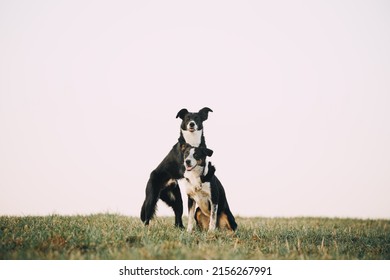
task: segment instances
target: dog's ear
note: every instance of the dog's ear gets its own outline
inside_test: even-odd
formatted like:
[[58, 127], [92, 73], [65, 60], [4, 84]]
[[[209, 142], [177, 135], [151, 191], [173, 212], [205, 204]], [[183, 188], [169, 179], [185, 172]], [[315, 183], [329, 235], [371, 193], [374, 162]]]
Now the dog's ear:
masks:
[[187, 149], [186, 148], [190, 146], [190, 145], [185, 142], [183, 142], [179, 141], [180, 148], [181, 152], [183, 152]]
[[206, 155], [209, 157], [211, 157], [213, 153], [213, 150], [206, 148]]
[[183, 120], [185, 116], [188, 112], [188, 110], [184, 108], [182, 109], [177, 113], [176, 118], [180, 117], [182, 120]]
[[204, 155], [210, 157], [212, 156], [213, 152], [213, 150], [206, 148], [202, 148], [201, 150]]
[[208, 119], [208, 114], [209, 112], [213, 112], [210, 108], [206, 107], [203, 108], [198, 112], [201, 117], [202, 121], [204, 121]]

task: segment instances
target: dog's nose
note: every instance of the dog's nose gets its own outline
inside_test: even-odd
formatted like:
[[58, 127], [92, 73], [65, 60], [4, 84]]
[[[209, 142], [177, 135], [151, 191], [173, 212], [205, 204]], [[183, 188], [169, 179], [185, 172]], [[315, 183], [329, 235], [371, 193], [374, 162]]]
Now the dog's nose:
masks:
[[185, 161], [187, 166], [191, 166], [191, 160], [187, 160]]
[[195, 125], [195, 123], [194, 122], [190, 122], [189, 125], [192, 129]]

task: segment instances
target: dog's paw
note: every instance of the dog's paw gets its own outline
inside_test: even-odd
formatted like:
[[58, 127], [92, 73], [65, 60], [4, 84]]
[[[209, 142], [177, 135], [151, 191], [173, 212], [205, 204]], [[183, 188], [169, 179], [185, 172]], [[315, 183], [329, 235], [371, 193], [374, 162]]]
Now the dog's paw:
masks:
[[212, 232], [215, 231], [216, 227], [216, 224], [214, 223], [210, 223], [209, 226], [208, 232]]
[[209, 227], [208, 232], [213, 232], [217, 229], [215, 227]]
[[213, 163], [209, 162], [208, 163], [208, 172], [210, 175], [214, 175], [214, 174], [216, 170], [215, 166], [211, 164]]

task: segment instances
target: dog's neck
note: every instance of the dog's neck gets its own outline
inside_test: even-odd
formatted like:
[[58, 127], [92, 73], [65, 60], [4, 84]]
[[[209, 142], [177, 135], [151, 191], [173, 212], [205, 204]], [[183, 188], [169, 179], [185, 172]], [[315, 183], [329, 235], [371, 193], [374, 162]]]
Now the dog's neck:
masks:
[[187, 143], [194, 147], [198, 147], [201, 145], [205, 145], [205, 143], [203, 135], [203, 129], [192, 132], [190, 132], [186, 130], [181, 129], [181, 134], [183, 137], [186, 143]]

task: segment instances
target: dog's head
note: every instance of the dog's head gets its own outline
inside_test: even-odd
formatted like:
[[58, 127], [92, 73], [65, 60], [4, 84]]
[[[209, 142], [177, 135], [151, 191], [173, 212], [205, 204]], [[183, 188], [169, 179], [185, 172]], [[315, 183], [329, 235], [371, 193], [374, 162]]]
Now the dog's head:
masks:
[[206, 162], [206, 156], [211, 157], [213, 153], [213, 151], [205, 147], [193, 147], [190, 145], [186, 144], [183, 148], [184, 148], [184, 165], [187, 171], [190, 171], [197, 166], [205, 166]]
[[203, 129], [203, 121], [207, 120], [209, 112], [213, 112], [210, 108], [206, 107], [197, 112], [197, 113], [190, 112], [189, 113], [187, 109], [182, 109], [177, 113], [176, 118], [180, 118], [182, 119], [181, 128], [182, 130], [192, 132], [199, 131]]

